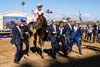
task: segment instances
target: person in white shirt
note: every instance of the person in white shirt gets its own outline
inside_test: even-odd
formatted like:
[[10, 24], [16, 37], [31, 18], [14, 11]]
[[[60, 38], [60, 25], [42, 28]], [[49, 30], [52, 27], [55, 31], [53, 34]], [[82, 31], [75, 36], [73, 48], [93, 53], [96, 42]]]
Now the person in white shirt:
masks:
[[38, 3], [37, 6], [37, 8], [32, 15], [32, 19], [35, 23], [37, 21], [38, 15], [39, 15], [43, 14], [42, 7], [44, 6], [40, 3]]
[[88, 24], [88, 30], [87, 34], [88, 32], [87, 42], [89, 40], [91, 42], [93, 29], [90, 24], [89, 26]]

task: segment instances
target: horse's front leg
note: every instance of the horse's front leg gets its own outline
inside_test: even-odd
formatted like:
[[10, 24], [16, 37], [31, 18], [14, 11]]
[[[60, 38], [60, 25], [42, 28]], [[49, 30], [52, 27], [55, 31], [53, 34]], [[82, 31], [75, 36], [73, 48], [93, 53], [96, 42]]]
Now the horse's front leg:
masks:
[[41, 50], [42, 48], [42, 54], [44, 51], [44, 42], [42, 40]]
[[44, 57], [44, 53], [43, 55], [44, 51], [44, 41], [41, 40], [40, 42], [41, 54], [40, 54], [43, 59]]
[[40, 42], [40, 46], [42, 55], [43, 54], [44, 48], [44, 43], [41, 39]]

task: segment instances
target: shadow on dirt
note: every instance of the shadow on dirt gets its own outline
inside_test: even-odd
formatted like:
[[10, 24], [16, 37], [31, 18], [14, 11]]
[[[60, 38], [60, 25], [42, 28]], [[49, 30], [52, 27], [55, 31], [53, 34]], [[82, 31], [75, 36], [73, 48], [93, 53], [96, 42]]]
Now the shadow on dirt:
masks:
[[[100, 55], [96, 55], [98, 56], [94, 56], [87, 58], [76, 60], [69, 60], [68, 64], [67, 62], [63, 63], [59, 62], [56, 60], [56, 61], [53, 59], [49, 60], [50, 64], [49, 62], [48, 66], [45, 67], [100, 67]], [[22, 64], [18, 67], [37, 67], [35, 65], [37, 64], [31, 63], [33, 64], [27, 63], [23, 63], [25, 64]], [[69, 59], [74, 59], [72, 58], [68, 58]], [[39, 67], [39, 66], [38, 65], [38, 67]], [[40, 65], [40, 67], [41, 67], [41, 66]], [[67, 58], [66, 58], [66, 59], [67, 59]]]

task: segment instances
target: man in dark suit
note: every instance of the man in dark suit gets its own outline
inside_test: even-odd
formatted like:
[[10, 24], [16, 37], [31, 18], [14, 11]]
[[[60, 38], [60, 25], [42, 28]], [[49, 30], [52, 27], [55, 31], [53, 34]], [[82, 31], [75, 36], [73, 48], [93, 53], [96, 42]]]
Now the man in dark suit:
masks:
[[72, 24], [72, 19], [71, 18], [67, 18], [68, 23], [65, 25], [64, 32], [65, 30], [65, 35], [67, 42], [67, 48], [65, 49], [69, 50], [71, 48], [69, 46], [70, 44], [72, 32], [72, 27], [71, 22]]
[[67, 48], [65, 40], [65, 36], [64, 29], [64, 25], [63, 21], [60, 21], [59, 27], [60, 33], [59, 38], [59, 42], [61, 42], [62, 46], [62, 50], [64, 54], [65, 57], [67, 54], [67, 49], [65, 48]]
[[95, 25], [93, 27], [93, 44], [95, 42], [97, 37], [98, 37], [98, 27], [99, 26]]
[[82, 54], [81, 51], [81, 36], [82, 32], [81, 34], [81, 28], [79, 26], [79, 21], [77, 20], [75, 21], [74, 22], [74, 26], [72, 28], [72, 36], [70, 44], [70, 49], [72, 52], [72, 47], [75, 42], [76, 42], [76, 43], [78, 47], [79, 53]]
[[19, 64], [20, 59], [21, 61], [22, 53], [22, 44], [23, 34], [19, 26], [21, 25], [20, 21], [16, 21], [16, 27], [15, 25], [12, 29], [12, 40], [13, 48], [15, 45], [17, 49], [16, 52], [14, 62], [15, 63]]
[[56, 58], [57, 47], [58, 43], [58, 38], [59, 32], [60, 34], [59, 28], [56, 23], [57, 22], [54, 18], [52, 21], [52, 23], [49, 27], [50, 37], [52, 48], [52, 52], [53, 56], [52, 54], [53, 58]]
[[98, 26], [98, 41], [100, 44], [100, 23]]
[[21, 20], [21, 27], [20, 25], [23, 35], [23, 44], [24, 42], [26, 46], [25, 53], [24, 57], [27, 57], [29, 54], [29, 33], [27, 24], [25, 20]]

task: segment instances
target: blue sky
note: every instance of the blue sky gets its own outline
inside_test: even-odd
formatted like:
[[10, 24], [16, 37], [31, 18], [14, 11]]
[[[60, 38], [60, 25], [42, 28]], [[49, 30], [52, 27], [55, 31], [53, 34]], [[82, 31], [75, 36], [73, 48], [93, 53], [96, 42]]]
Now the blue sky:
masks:
[[60, 19], [58, 18], [67, 17], [72, 17], [74, 19], [78, 19], [78, 12], [81, 11], [82, 15], [82, 19], [88, 21], [86, 20], [91, 20], [89, 21], [94, 20], [92, 21], [100, 20], [100, 9], [99, 5], [100, 7], [99, 3], [100, 5], [100, 0], [1, 0], [0, 5], [0, 13], [10, 11], [14, 11], [12, 10], [17, 11], [22, 11], [22, 9], [21, 2], [23, 1], [27, 2], [26, 3], [24, 7], [26, 8], [24, 8], [26, 13], [30, 15], [31, 14], [31, 10], [35, 10], [36, 8], [36, 4], [38, 3], [42, 3], [44, 5], [43, 8], [44, 13], [46, 10], [47, 9], [49, 9], [53, 11], [53, 14], [50, 15], [50, 17]]

